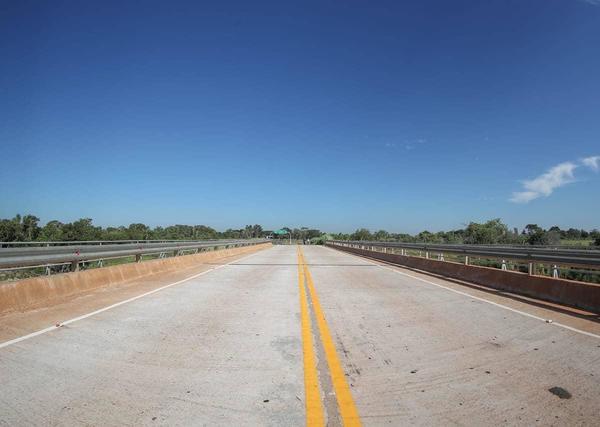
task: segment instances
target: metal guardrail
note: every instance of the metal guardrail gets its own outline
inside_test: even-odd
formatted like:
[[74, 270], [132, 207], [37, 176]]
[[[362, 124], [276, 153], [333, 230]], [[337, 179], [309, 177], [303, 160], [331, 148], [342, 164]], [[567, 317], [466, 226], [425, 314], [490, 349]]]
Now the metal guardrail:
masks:
[[418, 251], [427, 258], [438, 255], [438, 259], [444, 260], [444, 254], [456, 254], [464, 256], [464, 263], [469, 265], [469, 256], [475, 256], [502, 260], [503, 264], [507, 260], [524, 262], [529, 263], [529, 273], [534, 275], [536, 262], [553, 265], [586, 267], [600, 270], [600, 250], [584, 250], [543, 247], [538, 247], [486, 245], [467, 245], [433, 244], [390, 242], [364, 241], [349, 241], [331, 240], [326, 243], [336, 246], [343, 246], [374, 250], [381, 249], [385, 251], [389, 248], [394, 251], [399, 249], [401, 255], [409, 255], [408, 251]]
[[148, 241], [113, 241], [108, 244], [103, 243], [91, 244], [87, 242], [79, 242], [66, 246], [61, 245], [37, 247], [16, 247], [0, 248], [0, 269], [13, 269], [50, 266], [48, 265], [71, 264], [71, 270], [75, 270], [80, 262], [99, 261], [106, 259], [135, 256], [137, 261], [141, 260], [142, 255], [172, 253], [176, 255], [182, 252], [203, 250], [208, 248], [246, 246], [267, 242], [267, 239], [255, 239], [235, 240], [186, 241], [162, 241], [158, 242]]
[[[190, 242], [194, 243], [199, 242], [214, 242], [225, 241], [226, 239], [208, 239], [196, 240], [192, 239], [188, 240], [174, 239], [158, 239], [156, 240], [96, 240], [74, 241], [22, 241], [0, 242], [0, 249], [14, 247], [34, 247], [57, 246], [89, 245], [119, 244], [138, 243], [166, 243], [177, 242], [181, 243], [186, 242]], [[228, 239], [230, 240], [236, 240], [234, 239]]]

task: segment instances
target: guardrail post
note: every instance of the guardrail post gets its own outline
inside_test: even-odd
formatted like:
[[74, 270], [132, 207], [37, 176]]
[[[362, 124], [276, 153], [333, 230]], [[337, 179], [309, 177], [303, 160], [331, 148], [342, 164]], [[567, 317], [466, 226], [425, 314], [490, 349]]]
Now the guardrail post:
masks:
[[505, 260], [503, 258], [501, 268], [503, 270], [507, 270], [507, 265]]
[[101, 258], [99, 261], [98, 259], [97, 266], [98, 267], [103, 267], [103, 261]]
[[469, 265], [469, 256], [467, 255], [465, 255], [465, 259], [464, 263], [465, 265]]
[[79, 262], [77, 261], [72, 261], [71, 264], [70, 271], [74, 272], [79, 270]]
[[49, 266], [46, 266], [45, 271], [46, 275], [51, 275], [51, 270]]
[[139, 261], [140, 263], [142, 259], [142, 255], [140, 254], [136, 254], [135, 257], [135, 262], [139, 263]]
[[554, 278], [559, 278], [559, 272], [557, 266], [558, 265], [554, 265], [553, 267], [552, 276]]
[[535, 275], [536, 269], [536, 264], [533, 262], [529, 262], [528, 274], [531, 275]]
[[439, 259], [440, 261], [444, 261], [444, 254], [442, 253], [439, 254]]
[[428, 259], [429, 259], [429, 253], [427, 250], [425, 253], [425, 258]]

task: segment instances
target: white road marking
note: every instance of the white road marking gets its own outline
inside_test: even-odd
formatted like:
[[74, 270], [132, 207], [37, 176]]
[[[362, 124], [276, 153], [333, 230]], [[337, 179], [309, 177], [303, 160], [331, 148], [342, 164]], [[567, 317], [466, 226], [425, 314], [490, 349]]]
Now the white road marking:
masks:
[[244, 260], [256, 255], [263, 251], [260, 251], [227, 263], [222, 264], [186, 278], [155, 289], [153, 290], [136, 296], [102, 308], [80, 316], [62, 322], [57, 326], [51, 326], [23, 336], [7, 341], [0, 343], [0, 349], [35, 337], [52, 331], [56, 331], [61, 326], [67, 325], [87, 318], [137, 300], [141, 298], [180, 284], [204, 275], [237, 262]]
[[[392, 271], [398, 274], [409, 277], [414, 279], [467, 297], [479, 301], [484, 302], [509, 311], [547, 323], [556, 326], [578, 333], [598, 339], [600, 339], [600, 335], [581, 330], [561, 323], [555, 322], [550, 319], [545, 319], [541, 317], [519, 310], [479, 297], [477, 297], [466, 292], [461, 291], [442, 285], [424, 279], [398, 270], [394, 268], [386, 266], [356, 254], [342, 251], [337, 251], [357, 257], [381, 268]], [[327, 248], [331, 250], [336, 250], [332, 248]], [[403, 268], [400, 264], [398, 267]]]

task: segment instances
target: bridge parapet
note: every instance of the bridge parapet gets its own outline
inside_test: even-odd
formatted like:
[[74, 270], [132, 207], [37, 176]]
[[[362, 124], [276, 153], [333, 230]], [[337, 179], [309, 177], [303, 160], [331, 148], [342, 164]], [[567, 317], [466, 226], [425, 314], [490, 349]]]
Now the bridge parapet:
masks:
[[[328, 246], [341, 250], [399, 265], [508, 292], [524, 295], [539, 299], [584, 309], [600, 314], [600, 284], [564, 279], [555, 274], [558, 269], [557, 265], [585, 266], [599, 274], [600, 264], [600, 251], [554, 251], [547, 249], [526, 251], [521, 248], [502, 248], [449, 245], [424, 245], [382, 242], [366, 242], [328, 241]], [[495, 258], [500, 267], [473, 265], [473, 255]], [[539, 266], [532, 268], [531, 264], [543, 263], [553, 266], [553, 274], [544, 276], [535, 274]], [[507, 268], [510, 260], [527, 261], [530, 265], [527, 272]], [[462, 254], [463, 262], [452, 261], [448, 254]], [[585, 252], [585, 257], [580, 253]]]
[[0, 247], [0, 272], [6, 273], [28, 269], [41, 269], [42, 273], [48, 275], [54, 272], [78, 271], [83, 263], [96, 262], [96, 267], [102, 267], [106, 261], [128, 258], [137, 262], [150, 258], [165, 258], [173, 256], [203, 252], [212, 250], [251, 246], [268, 242], [268, 239], [230, 239], [221, 240], [178, 241], [174, 240], [158, 241], [122, 241], [100, 242], [47, 242], [47, 246], [39, 246], [40, 242], [31, 242], [19, 244], [9, 243], [0, 243], [0, 246], [12, 245], [8, 247]]

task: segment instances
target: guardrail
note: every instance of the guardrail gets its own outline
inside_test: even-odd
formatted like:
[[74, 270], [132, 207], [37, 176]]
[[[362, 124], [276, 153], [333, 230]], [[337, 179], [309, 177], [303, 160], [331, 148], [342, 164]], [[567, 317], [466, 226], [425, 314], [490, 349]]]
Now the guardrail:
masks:
[[[90, 242], [53, 242], [54, 246], [14, 247], [0, 248], [0, 270], [14, 270], [45, 267], [47, 275], [51, 273], [50, 267], [68, 265], [70, 271], [78, 271], [80, 263], [85, 262], [97, 261], [101, 267], [103, 260], [128, 257], [134, 257], [137, 262], [141, 261], [143, 255], [159, 255], [159, 258], [164, 258], [169, 253], [175, 256], [191, 252], [196, 252], [213, 248], [247, 246], [267, 242], [267, 239], [232, 239], [230, 240], [177, 241], [127, 241], [95, 242], [97, 244], [90, 244]], [[71, 243], [63, 246], [62, 243]], [[39, 242], [46, 244], [51, 242]]]
[[528, 264], [528, 274], [533, 275], [537, 274], [536, 264], [545, 264], [552, 267], [548, 269], [552, 277], [559, 277], [559, 267], [582, 267], [595, 270], [600, 268], [600, 250], [587, 249], [583, 250], [545, 247], [523, 246], [473, 245], [429, 244], [393, 242], [363, 241], [349, 241], [331, 240], [326, 243], [335, 246], [350, 247], [369, 250], [393, 253], [406, 256], [420, 256], [426, 258], [436, 258], [441, 261], [445, 261], [445, 254], [457, 255], [465, 265], [469, 265], [472, 257], [478, 257], [497, 260], [503, 270], [507, 270], [507, 261], [514, 261]]
[[[227, 240], [227, 239], [207, 239], [197, 240], [191, 239], [187, 240], [183, 239], [157, 239], [155, 240], [96, 240], [74, 241], [28, 241], [24, 242], [22, 241], [0, 242], [0, 248], [21, 247], [33, 247], [56, 246], [90, 245], [118, 244], [139, 243], [168, 243], [177, 242], [181, 243], [186, 242], [190, 242], [194, 243], [199, 242], [217, 242]], [[236, 239], [238, 240], [245, 240], [247, 239]], [[237, 240], [235, 239], [228, 239], [231, 240]]]

